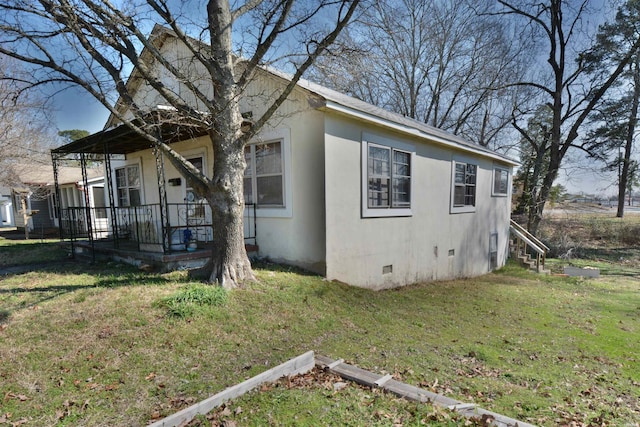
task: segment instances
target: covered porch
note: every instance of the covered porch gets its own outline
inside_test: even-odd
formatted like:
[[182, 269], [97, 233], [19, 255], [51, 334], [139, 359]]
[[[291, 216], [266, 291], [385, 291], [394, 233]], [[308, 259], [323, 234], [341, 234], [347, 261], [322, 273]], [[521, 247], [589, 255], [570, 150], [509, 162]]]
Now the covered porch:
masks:
[[[182, 200], [170, 200], [167, 196], [167, 187], [180, 182], [180, 178], [165, 179], [165, 160], [161, 152], [143, 137], [124, 125], [102, 131], [52, 150], [55, 190], [55, 207], [59, 221], [60, 238], [71, 243], [73, 254], [80, 253], [90, 256], [94, 259], [101, 254], [112, 254], [111, 258], [116, 258], [120, 255], [129, 258], [133, 256], [143, 263], [145, 256], [156, 263], [169, 262], [167, 256], [178, 261], [183, 258], [187, 260], [197, 255], [208, 256], [213, 243], [213, 225], [211, 210], [205, 200], [194, 197], [186, 197]], [[88, 191], [84, 192], [84, 207], [63, 207], [57, 173], [61, 166], [70, 162], [80, 163], [84, 188], [88, 188], [87, 165], [99, 162], [103, 164], [105, 172], [105, 203], [101, 208], [90, 205]], [[122, 179], [114, 170], [127, 156], [145, 150], [152, 150], [154, 161], [154, 183], [146, 183], [148, 193], [151, 185], [157, 192], [153, 198], [159, 202], [145, 203], [140, 196], [123, 199], [118, 181]], [[207, 132], [191, 127], [181, 127], [164, 122], [155, 127], [165, 142], [170, 144], [204, 136]], [[257, 252], [256, 231], [256, 205], [246, 203], [243, 218], [245, 243], [249, 252]], [[136, 176], [136, 180], [143, 181], [143, 176]]]

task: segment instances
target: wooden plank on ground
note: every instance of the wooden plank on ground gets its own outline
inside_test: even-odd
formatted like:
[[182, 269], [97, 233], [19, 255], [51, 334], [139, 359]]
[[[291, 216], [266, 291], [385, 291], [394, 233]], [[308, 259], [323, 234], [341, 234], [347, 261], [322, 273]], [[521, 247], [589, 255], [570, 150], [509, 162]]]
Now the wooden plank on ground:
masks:
[[310, 371], [315, 365], [314, 351], [310, 351], [299, 356], [234, 386], [228, 388], [223, 391], [200, 402], [165, 418], [149, 425], [148, 427], [175, 427], [186, 423], [193, 419], [196, 415], [202, 414], [203, 415], [227, 401], [240, 396], [262, 384], [268, 382], [273, 382], [282, 377], [296, 375]]
[[471, 417], [481, 418], [485, 416], [489, 417], [494, 420], [492, 421], [491, 425], [498, 427], [536, 427], [535, 425], [527, 423], [493, 412], [484, 409], [479, 407], [468, 407], [466, 408], [456, 408], [456, 411], [465, 416], [470, 418]]
[[379, 387], [383, 387], [388, 381], [392, 379], [392, 375], [390, 374], [388, 374], [384, 376], [375, 381], [376, 386]]
[[332, 372], [337, 374], [344, 378], [355, 382], [359, 384], [364, 385], [375, 388], [377, 387], [376, 382], [384, 376], [376, 374], [354, 366], [344, 363], [342, 363], [330, 369]]
[[407, 399], [424, 403], [428, 402], [437, 405], [447, 407], [454, 405], [460, 405], [462, 402], [417, 387], [394, 380], [390, 380], [384, 385], [383, 389], [396, 395]]
[[457, 412], [466, 417], [481, 417], [485, 415], [493, 420], [490, 424], [497, 427], [536, 427], [536, 426], [485, 410], [472, 403], [465, 403], [413, 386], [391, 379], [389, 375], [378, 375], [345, 363], [337, 363], [333, 359], [323, 356], [316, 356], [316, 365], [321, 368], [328, 369], [333, 373], [337, 374], [346, 379], [371, 387], [379, 387], [386, 391], [407, 399], [442, 406]]

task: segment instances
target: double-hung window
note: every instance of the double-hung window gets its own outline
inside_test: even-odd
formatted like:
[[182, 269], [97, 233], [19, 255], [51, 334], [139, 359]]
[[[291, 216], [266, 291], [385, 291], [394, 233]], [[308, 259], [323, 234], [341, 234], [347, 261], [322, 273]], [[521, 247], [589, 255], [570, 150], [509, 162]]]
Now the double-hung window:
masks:
[[472, 212], [475, 210], [476, 202], [477, 164], [454, 161], [453, 166], [452, 204], [451, 213], [466, 212]]
[[247, 165], [244, 175], [244, 195], [245, 203], [253, 203], [260, 207], [285, 207], [284, 178], [284, 163], [282, 141], [276, 141], [249, 145], [245, 147], [245, 158]]
[[378, 143], [363, 141], [363, 162], [367, 162], [363, 166], [363, 174], [366, 170], [366, 176], [363, 176], [363, 216], [368, 217], [391, 216], [411, 216], [413, 152], [408, 149], [403, 149], [389, 145], [383, 145]]
[[118, 201], [120, 207], [140, 206], [141, 202], [140, 181], [139, 165], [129, 165], [115, 170]]
[[493, 180], [492, 196], [508, 196], [509, 180], [509, 172], [506, 168], [494, 167]]

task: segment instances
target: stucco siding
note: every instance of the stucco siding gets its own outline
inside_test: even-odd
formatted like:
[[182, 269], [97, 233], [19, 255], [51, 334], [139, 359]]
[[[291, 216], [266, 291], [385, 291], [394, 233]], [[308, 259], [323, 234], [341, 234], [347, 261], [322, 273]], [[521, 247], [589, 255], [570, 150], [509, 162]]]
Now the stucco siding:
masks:
[[[325, 236], [324, 227], [324, 158], [323, 145], [324, 123], [322, 113], [310, 109], [290, 116], [278, 124], [290, 133], [290, 169], [285, 171], [285, 185], [290, 185], [290, 192], [286, 190], [286, 208], [279, 212], [274, 209], [257, 209], [257, 240], [260, 256], [287, 263], [300, 266], [324, 275]], [[266, 129], [264, 133], [269, 134], [270, 130]]]
[[[286, 159], [285, 172], [285, 208], [257, 208], [257, 232], [256, 241], [259, 248], [258, 256], [296, 265], [324, 274], [325, 239], [324, 224], [324, 182], [323, 141], [324, 127], [323, 114], [314, 110], [309, 109], [283, 117], [277, 123], [278, 127], [267, 127], [254, 139], [254, 143], [282, 140]], [[156, 204], [159, 200], [155, 160], [151, 149], [128, 155], [124, 165], [139, 164], [143, 184], [142, 199], [143, 204]], [[202, 137], [197, 139], [171, 144], [175, 149], [187, 158], [203, 155], [207, 175], [211, 176], [214, 159], [209, 137]], [[165, 159], [165, 176], [167, 180], [180, 177], [182, 182], [178, 186], [166, 185], [168, 203], [183, 203], [186, 193], [187, 184], [174, 167]]]
[[[489, 241], [491, 233], [498, 232], [498, 265], [504, 265], [508, 237], [509, 197], [491, 197], [491, 190], [494, 160], [467, 155], [433, 144], [420, 142], [400, 134], [373, 127], [336, 115], [327, 115], [325, 150], [326, 222], [326, 246], [327, 278], [342, 281], [353, 285], [377, 289], [399, 286], [418, 282], [480, 275], [489, 271]], [[413, 189], [410, 216], [363, 218], [362, 195], [362, 174], [366, 164], [361, 162], [363, 134], [384, 141], [392, 141], [415, 148], [411, 176]], [[452, 161], [457, 158], [469, 159], [478, 166], [475, 213], [450, 213], [452, 168]]]

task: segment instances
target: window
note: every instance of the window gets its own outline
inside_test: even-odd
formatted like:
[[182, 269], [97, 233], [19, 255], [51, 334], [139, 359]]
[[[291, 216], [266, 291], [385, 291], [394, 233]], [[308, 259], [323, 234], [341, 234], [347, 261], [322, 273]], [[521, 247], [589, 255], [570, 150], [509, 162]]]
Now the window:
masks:
[[451, 213], [468, 212], [472, 212], [475, 210], [476, 198], [477, 164], [467, 163], [454, 161], [453, 166], [452, 208]]
[[95, 209], [95, 217], [99, 219], [107, 218], [107, 214], [105, 198], [105, 191], [104, 187], [98, 186], [94, 186], [92, 189], [92, 194], [93, 206]]
[[412, 196], [413, 188], [412, 184], [415, 155], [415, 146], [394, 139], [386, 138], [382, 136], [364, 133], [361, 148], [361, 176], [362, 181], [361, 194], [362, 217], [386, 217], [411, 216]]
[[50, 219], [55, 220], [57, 220], [58, 216], [58, 209], [56, 193], [53, 191], [48, 195], [47, 200], [48, 206]]
[[[205, 199], [201, 197], [199, 197], [191, 187], [186, 187], [186, 195], [185, 200], [187, 203], [194, 204], [189, 211], [189, 216], [194, 217], [200, 218], [205, 216], [205, 209], [204, 205]], [[199, 157], [187, 158], [187, 159], [191, 164], [201, 172], [204, 173], [204, 161], [202, 156], [197, 156]]]
[[368, 208], [409, 208], [411, 204], [411, 193], [410, 189], [411, 179], [411, 153], [368, 143], [367, 168], [367, 190]]
[[493, 175], [493, 188], [492, 195], [497, 196], [508, 196], [509, 176], [509, 171], [506, 169], [495, 167]]
[[244, 175], [244, 195], [245, 203], [255, 203], [259, 207], [285, 207], [284, 186], [284, 173], [282, 145], [282, 141], [271, 142], [245, 146], [245, 158], [247, 165]]
[[115, 169], [116, 177], [116, 183], [118, 199], [118, 205], [122, 207], [140, 206], [141, 202], [139, 165], [130, 165], [123, 168]]

